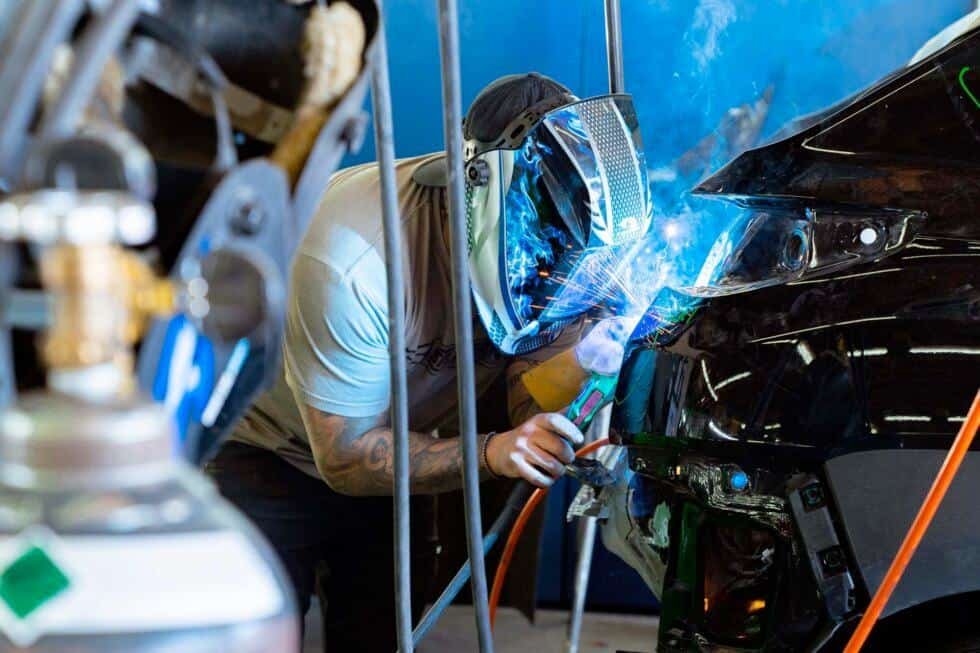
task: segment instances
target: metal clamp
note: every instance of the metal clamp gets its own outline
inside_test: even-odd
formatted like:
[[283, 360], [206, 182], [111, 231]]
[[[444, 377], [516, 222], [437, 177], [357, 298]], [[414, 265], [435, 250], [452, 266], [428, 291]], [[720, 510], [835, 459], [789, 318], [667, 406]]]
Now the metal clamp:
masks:
[[855, 608], [854, 584], [848, 565], [847, 558], [836, 532], [830, 513], [826, 490], [818, 478], [812, 475], [802, 475], [791, 480], [789, 498], [794, 518], [805, 547], [815, 579], [824, 601], [829, 616], [838, 623]]

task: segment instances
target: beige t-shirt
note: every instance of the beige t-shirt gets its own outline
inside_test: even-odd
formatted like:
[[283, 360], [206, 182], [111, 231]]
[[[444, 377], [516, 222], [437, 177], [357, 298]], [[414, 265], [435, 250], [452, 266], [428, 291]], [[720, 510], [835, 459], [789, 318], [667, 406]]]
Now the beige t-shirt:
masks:
[[[237, 425], [231, 439], [269, 449], [307, 473], [318, 477], [308, 437], [297, 404], [301, 402], [322, 411], [348, 417], [371, 417], [388, 411], [390, 394], [386, 266], [383, 245], [379, 170], [373, 163], [343, 170], [335, 175], [292, 261], [283, 351], [283, 370], [273, 388], [259, 398]], [[419, 184], [412, 176], [419, 167], [445, 155], [438, 153], [396, 161], [397, 185], [404, 248], [407, 352], [410, 428], [418, 432], [455, 427], [457, 397], [452, 299], [444, 188]], [[475, 355], [477, 393], [485, 391], [509, 362], [493, 345], [474, 312]], [[547, 359], [573, 346], [580, 336], [580, 326], [568, 327], [556, 343], [522, 358], [531, 363]]]

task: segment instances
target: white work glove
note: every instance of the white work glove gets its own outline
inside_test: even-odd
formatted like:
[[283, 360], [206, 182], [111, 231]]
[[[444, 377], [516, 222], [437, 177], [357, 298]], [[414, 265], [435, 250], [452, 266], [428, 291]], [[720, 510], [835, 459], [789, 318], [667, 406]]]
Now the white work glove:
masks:
[[584, 437], [580, 430], [565, 416], [557, 413], [542, 413], [533, 417], [514, 429], [490, 436], [484, 446], [484, 463], [491, 474], [498, 477], [523, 478], [535, 486], [544, 488], [549, 487], [563, 474], [565, 465], [572, 462], [575, 456], [573, 447], [583, 445]]
[[605, 375], [613, 375], [618, 373], [622, 365], [628, 339], [637, 323], [636, 318], [618, 317], [611, 317], [603, 320], [596, 324], [592, 329], [575, 347], [575, 354], [580, 366], [587, 371]]

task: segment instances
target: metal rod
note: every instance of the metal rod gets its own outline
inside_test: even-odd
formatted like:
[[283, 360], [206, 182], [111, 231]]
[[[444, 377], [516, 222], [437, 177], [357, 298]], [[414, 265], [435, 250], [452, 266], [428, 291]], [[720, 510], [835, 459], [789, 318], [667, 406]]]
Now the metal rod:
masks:
[[453, 295], [459, 408], [459, 430], [462, 443], [464, 500], [468, 552], [472, 570], [471, 585], [480, 653], [492, 653], [493, 647], [489, 615], [486, 574], [482, 543], [483, 539], [479, 485], [478, 447], [476, 425], [474, 360], [470, 284], [468, 268], [468, 247], [464, 205], [462, 123], [457, 5], [455, 0], [438, 0], [445, 147], [448, 161], [448, 202], [451, 238]]
[[568, 630], [566, 649], [567, 653], [578, 653], [585, 604], [591, 568], [597, 525], [597, 517], [584, 517], [581, 527], [578, 556], [575, 573], [573, 603]]
[[620, 0], [604, 0], [608, 73], [609, 81], [609, 89], [611, 93], [625, 93], [623, 54], [622, 24]]
[[391, 103], [383, 9], [379, 6], [381, 17], [377, 31], [376, 52], [372, 75], [372, 101], [377, 158], [379, 162], [385, 254], [386, 259], [391, 389], [391, 428], [393, 436], [394, 563], [397, 640], [400, 652], [409, 653], [413, 650], [412, 632], [411, 585], [410, 476], [405, 326], [404, 269], [396, 180]]
[[22, 10], [8, 28], [0, 58], [4, 63], [0, 76], [0, 187], [8, 191], [16, 185], [28, 143], [28, 129], [36, 108], [56, 48], [69, 34], [85, 7], [84, 0], [36, 0], [22, 4]]
[[[460, 592], [470, 578], [470, 565], [468, 559], [461, 567], [442, 593], [424, 615], [413, 632], [415, 646], [420, 643]], [[517, 483], [509, 495], [504, 507], [484, 537], [483, 542], [484, 556], [490, 551], [499, 539], [501, 533], [510, 527], [535, 488], [528, 483], [522, 481]]]
[[[587, 517], [582, 524], [580, 536], [579, 556], [577, 560], [572, 611], [569, 626], [566, 650], [570, 653], [578, 652], [584, 610], [595, 540], [597, 520], [593, 517]], [[609, 89], [610, 93], [625, 93], [621, 9], [620, 0], [604, 0], [605, 30]], [[599, 413], [590, 430], [591, 439], [608, 437], [611, 415], [611, 405], [608, 405]]]
[[0, 326], [0, 410], [1, 410], [12, 404], [16, 396], [16, 386], [10, 330]]
[[[573, 602], [567, 635], [566, 648], [567, 653], [577, 653], [579, 649], [580, 638], [586, 598], [591, 569], [597, 525], [597, 519], [593, 517], [584, 517], [580, 525], [578, 555], [576, 566], [573, 594]], [[586, 438], [588, 442], [608, 437], [611, 418], [612, 404], [608, 404], [598, 413], [590, 428]]]
[[234, 137], [230, 114], [223, 94], [230, 84], [221, 69], [211, 55], [203, 48], [178, 29], [158, 16], [142, 12], [138, 17], [137, 24], [140, 30], [149, 36], [176, 51], [185, 62], [191, 63], [200, 79], [207, 87], [210, 94], [216, 131], [216, 156], [211, 168], [218, 173], [228, 170], [237, 165], [237, 151], [234, 144]]
[[[574, 588], [573, 604], [568, 633], [567, 649], [568, 653], [578, 653], [582, 623], [593, 554], [597, 523], [596, 517], [587, 517], [582, 525]], [[625, 93], [621, 7], [620, 0], [604, 0], [605, 28], [609, 90], [612, 93]], [[592, 435], [597, 438], [608, 437], [612, 405], [610, 404], [600, 412], [592, 428]]]
[[87, 28], [75, 53], [70, 73], [59, 97], [50, 111], [46, 111], [39, 130], [42, 137], [53, 138], [64, 136], [74, 130], [82, 114], [93, 96], [106, 63], [122, 43], [139, 16], [140, 0], [114, 0], [94, 24]]
[[[14, 402], [16, 392], [16, 383], [10, 329], [4, 324], [4, 320], [0, 318], [0, 410]], [[19, 263], [19, 259], [16, 249], [12, 243], [0, 241], [0, 317], [5, 310], [11, 293], [16, 268]]]

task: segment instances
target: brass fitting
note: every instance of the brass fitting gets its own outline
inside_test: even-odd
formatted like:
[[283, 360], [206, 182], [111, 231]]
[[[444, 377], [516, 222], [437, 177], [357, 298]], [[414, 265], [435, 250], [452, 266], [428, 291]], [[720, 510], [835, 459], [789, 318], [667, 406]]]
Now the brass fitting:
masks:
[[150, 317], [173, 314], [177, 309], [177, 291], [169, 280], [158, 278], [143, 260], [123, 246], [149, 243], [156, 228], [152, 206], [125, 191], [81, 191], [62, 189], [42, 189], [13, 195], [0, 202], [0, 240], [22, 240], [41, 248], [40, 270], [42, 282], [51, 299], [52, 313], [49, 327], [41, 340], [41, 352], [48, 369], [48, 380], [64, 393], [103, 397], [124, 394], [135, 388], [132, 347], [144, 333]]
[[133, 365], [132, 346], [143, 335], [149, 318], [176, 312], [177, 294], [171, 281], [156, 277], [147, 264], [136, 255], [115, 244], [61, 245], [48, 248], [41, 258], [42, 282], [53, 298], [53, 312], [51, 325], [42, 339], [42, 354], [50, 371], [88, 367], [109, 363], [116, 366], [128, 389], [132, 388]]

